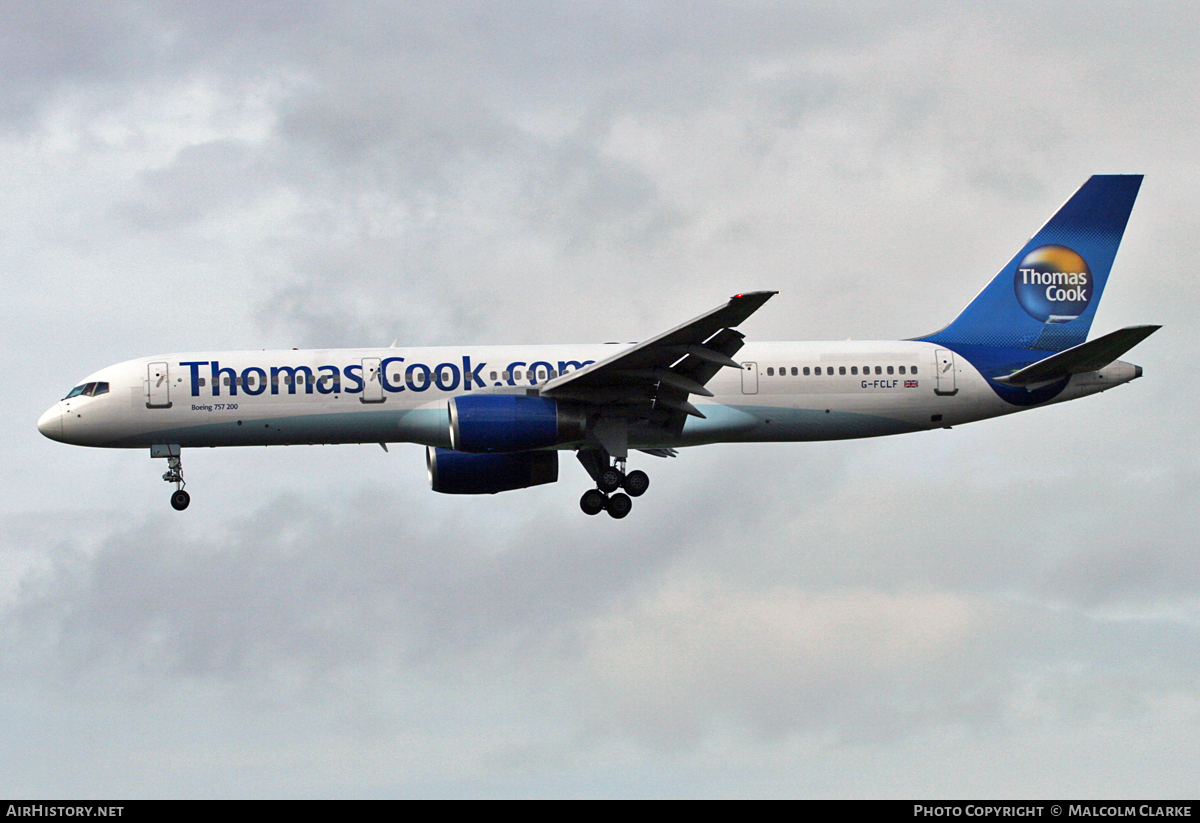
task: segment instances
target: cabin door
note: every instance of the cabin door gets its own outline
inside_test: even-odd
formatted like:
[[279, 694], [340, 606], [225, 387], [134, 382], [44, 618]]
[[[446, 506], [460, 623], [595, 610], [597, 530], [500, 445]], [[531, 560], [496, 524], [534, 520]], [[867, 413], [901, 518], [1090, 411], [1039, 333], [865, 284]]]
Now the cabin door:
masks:
[[935, 354], [936, 386], [935, 391], [937, 395], [949, 396], [957, 393], [954, 355], [952, 351], [945, 349], [937, 349]]
[[147, 408], [170, 408], [171, 404], [169, 396], [169, 368], [167, 362], [148, 363], [148, 373]]
[[753, 362], [746, 362], [742, 364], [742, 394], [754, 395], [758, 393], [758, 370], [757, 363]]
[[362, 372], [364, 385], [361, 403], [382, 403], [384, 399], [380, 370], [381, 359], [377, 358], [367, 358], [362, 360]]

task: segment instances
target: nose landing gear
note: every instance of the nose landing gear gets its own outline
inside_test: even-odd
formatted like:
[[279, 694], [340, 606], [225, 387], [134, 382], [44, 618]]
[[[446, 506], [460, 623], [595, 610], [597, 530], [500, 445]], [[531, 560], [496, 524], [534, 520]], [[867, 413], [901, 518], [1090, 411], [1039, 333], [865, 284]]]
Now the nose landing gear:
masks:
[[163, 476], [163, 480], [170, 483], [175, 483], [177, 488], [172, 494], [170, 499], [171, 505], [177, 511], [184, 511], [190, 505], [190, 495], [184, 489], [186, 484], [182, 475], [181, 452], [180, 446], [173, 444], [151, 446], [151, 458], [165, 457], [168, 461], [168, 468]]
[[184, 511], [190, 503], [190, 495], [184, 490], [185, 482], [182, 476], [181, 457], [177, 456], [168, 457], [168, 470], [163, 476], [164, 481], [176, 483], [177, 488], [170, 498], [172, 507], [178, 511]]

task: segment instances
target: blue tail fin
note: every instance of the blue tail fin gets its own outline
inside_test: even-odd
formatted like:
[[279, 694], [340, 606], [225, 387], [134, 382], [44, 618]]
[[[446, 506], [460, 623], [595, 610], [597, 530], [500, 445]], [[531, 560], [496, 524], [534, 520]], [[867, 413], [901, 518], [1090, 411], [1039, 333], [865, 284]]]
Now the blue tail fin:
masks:
[[1095, 175], [1079, 189], [953, 321], [941, 331], [918, 339], [957, 349], [960, 345], [1034, 350], [1051, 354], [1085, 342], [1142, 180], [1142, 175]]

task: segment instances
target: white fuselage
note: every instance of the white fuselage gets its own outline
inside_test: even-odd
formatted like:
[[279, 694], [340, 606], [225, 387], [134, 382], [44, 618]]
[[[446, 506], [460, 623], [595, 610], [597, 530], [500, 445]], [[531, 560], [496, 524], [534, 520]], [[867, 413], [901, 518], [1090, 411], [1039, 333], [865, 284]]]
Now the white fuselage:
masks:
[[[592, 345], [306, 350], [171, 354], [122, 362], [89, 375], [83, 383], [108, 384], [106, 393], [82, 395], [56, 402], [37, 423], [41, 432], [54, 440], [97, 447], [142, 448], [167, 444], [189, 447], [339, 443], [409, 442], [449, 448], [448, 399], [465, 393], [533, 391], [553, 377], [610, 356], [624, 347]], [[909, 341], [747, 343], [737, 354], [743, 370], [724, 368], [705, 386], [715, 396], [691, 398], [705, 418], [690, 416], [678, 437], [647, 425], [629, 429], [631, 448], [668, 448], [719, 442], [796, 441], [868, 437], [946, 427], [1030, 408], [1005, 402], [968, 360], [929, 343]], [[1119, 360], [1098, 371], [1073, 375], [1063, 390], [1047, 402], [1059, 402], [1102, 391], [1138, 377], [1137, 368]]]

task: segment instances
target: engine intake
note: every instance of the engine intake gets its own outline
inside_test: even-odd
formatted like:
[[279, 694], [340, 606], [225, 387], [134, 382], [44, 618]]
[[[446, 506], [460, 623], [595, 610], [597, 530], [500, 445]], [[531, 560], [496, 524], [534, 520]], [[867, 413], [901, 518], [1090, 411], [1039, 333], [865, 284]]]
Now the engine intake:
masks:
[[552, 399], [522, 395], [471, 395], [452, 398], [449, 403], [451, 447], [456, 451], [474, 453], [506, 453], [548, 448], [583, 439], [586, 432], [587, 416], [581, 409]]
[[558, 452], [553, 451], [489, 454], [472, 454], [427, 446], [427, 466], [432, 491], [448, 494], [490, 494], [558, 481]]

